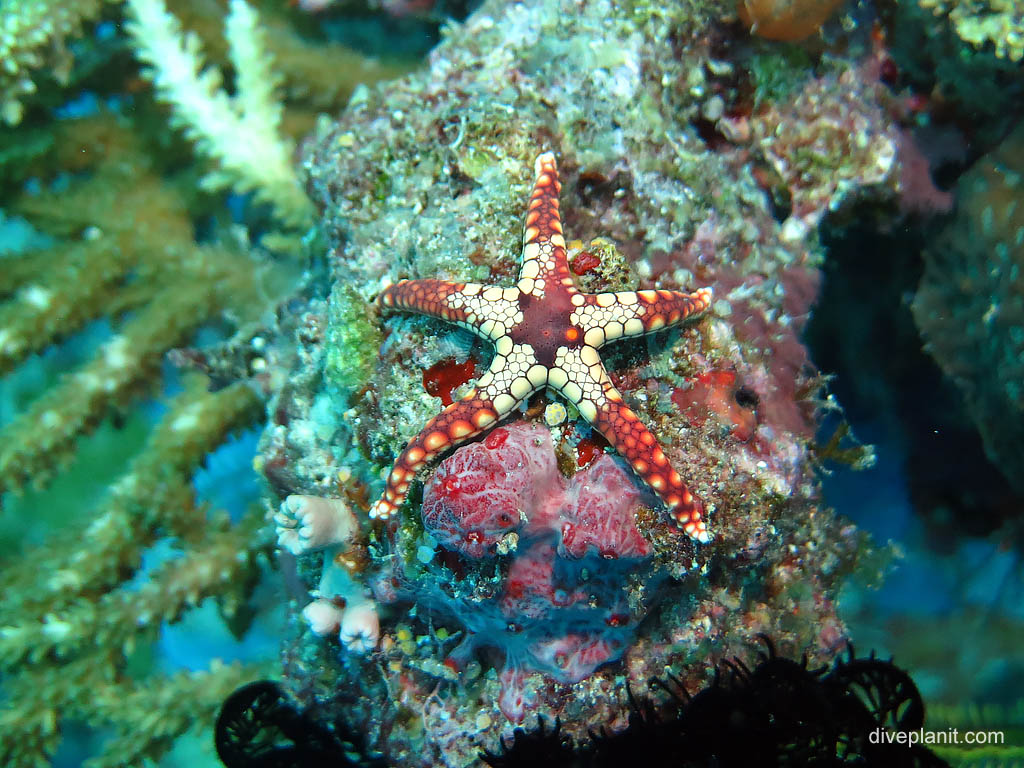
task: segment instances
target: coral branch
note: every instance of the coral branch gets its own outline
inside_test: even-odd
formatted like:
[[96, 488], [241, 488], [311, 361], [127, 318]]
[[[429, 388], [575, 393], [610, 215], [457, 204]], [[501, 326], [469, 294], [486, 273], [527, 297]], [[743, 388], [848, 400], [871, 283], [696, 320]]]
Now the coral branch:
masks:
[[254, 11], [242, 0], [233, 0], [225, 31], [237, 76], [237, 95], [232, 99], [224, 92], [218, 71], [205, 67], [196, 35], [183, 33], [176, 19], [167, 12], [162, 0], [128, 0], [134, 20], [127, 27], [136, 44], [138, 56], [152, 68], [148, 72], [162, 98], [174, 107], [174, 120], [196, 144], [200, 152], [217, 162], [219, 168], [205, 177], [204, 184], [211, 189], [231, 187], [241, 192], [254, 192], [259, 200], [271, 203], [284, 221], [300, 227], [309, 223], [313, 209], [301, 189], [291, 163], [292, 147], [276, 133], [281, 121], [281, 108], [273, 96], [277, 80], [273, 75]]
[[19, 123], [23, 113], [21, 98], [35, 92], [36, 87], [32, 79], [32, 72], [50, 64], [58, 75], [62, 68], [59, 64], [61, 56], [68, 56], [63, 42], [78, 33], [83, 23], [96, 17], [104, 4], [99, 0], [20, 0], [4, 3], [0, 8], [0, 70], [0, 119], [11, 125]]
[[[10, 736], [0, 746], [0, 764], [35, 765], [56, 750], [60, 737], [58, 723], [66, 717], [111, 729], [112, 735], [96, 765], [133, 765], [160, 752], [199, 718], [209, 719], [229, 691], [260, 673], [252, 668], [214, 666], [210, 670], [135, 684], [124, 671], [133, 648], [152, 643], [160, 626], [211, 595], [221, 597], [224, 610], [233, 611], [233, 595], [250, 580], [257, 553], [268, 544], [261, 513], [254, 513], [231, 527], [223, 516], [211, 518], [196, 505], [190, 476], [195, 464], [231, 430], [247, 423], [260, 413], [260, 401], [247, 386], [239, 384], [212, 395], [192, 386], [177, 399], [151, 436], [148, 445], [90, 516], [46, 544], [12, 560], [0, 574], [0, 674], [4, 679], [4, 706], [0, 714], [0, 731]], [[186, 543], [187, 551], [137, 583], [128, 579], [140, 570], [144, 550], [165, 534]]]

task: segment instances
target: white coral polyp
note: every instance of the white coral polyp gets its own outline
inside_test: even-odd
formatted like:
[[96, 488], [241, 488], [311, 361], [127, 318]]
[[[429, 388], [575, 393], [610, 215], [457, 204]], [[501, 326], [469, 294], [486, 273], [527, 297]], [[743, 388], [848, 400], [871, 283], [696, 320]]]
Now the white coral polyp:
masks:
[[370, 652], [376, 648], [380, 637], [379, 620], [375, 605], [371, 602], [365, 602], [351, 606], [346, 610], [342, 619], [339, 636], [341, 642], [349, 651], [360, 654]]
[[302, 611], [302, 615], [309, 625], [312, 632], [320, 637], [325, 637], [340, 631], [344, 610], [340, 606], [329, 600], [323, 599], [317, 599], [305, 606]]
[[357, 521], [348, 506], [343, 500], [301, 495], [291, 495], [286, 498], [275, 518], [279, 546], [297, 556], [350, 541], [357, 531]]

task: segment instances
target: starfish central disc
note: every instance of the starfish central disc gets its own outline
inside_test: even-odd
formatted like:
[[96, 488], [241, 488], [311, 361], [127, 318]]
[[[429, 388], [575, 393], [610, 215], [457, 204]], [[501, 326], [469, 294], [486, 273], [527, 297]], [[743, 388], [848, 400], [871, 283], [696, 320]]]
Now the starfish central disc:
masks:
[[561, 347], [579, 348], [583, 343], [583, 333], [581, 328], [572, 324], [571, 317], [573, 309], [568, 291], [554, 291], [542, 300], [530, 294], [521, 294], [519, 298], [519, 307], [523, 317], [521, 322], [509, 331], [508, 336], [514, 344], [531, 345], [538, 363], [548, 368], [554, 365], [557, 351]]
[[558, 204], [560, 186], [554, 156], [551, 152], [540, 155], [535, 162], [535, 181], [526, 216], [522, 262], [515, 288], [433, 280], [403, 281], [386, 289], [377, 299], [382, 308], [420, 313], [453, 322], [494, 343], [495, 351], [493, 362], [472, 391], [431, 419], [395, 461], [382, 496], [370, 510], [371, 517], [388, 518], [401, 506], [418, 471], [441, 453], [489, 428], [541, 387], [548, 387], [575, 405], [581, 415], [608, 440], [665, 505], [672, 519], [692, 538], [703, 543], [710, 539], [702, 506], [670, 464], [657, 439], [627, 406], [607, 375], [598, 351], [608, 341], [647, 334], [679, 323], [709, 307], [711, 292], [705, 288], [689, 294], [671, 290], [648, 290], [584, 295], [575, 288], [568, 266]]

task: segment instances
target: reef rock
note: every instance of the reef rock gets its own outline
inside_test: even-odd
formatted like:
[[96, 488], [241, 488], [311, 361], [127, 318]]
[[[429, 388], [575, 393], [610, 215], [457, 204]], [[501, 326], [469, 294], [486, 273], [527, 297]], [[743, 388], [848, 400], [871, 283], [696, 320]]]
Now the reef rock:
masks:
[[[321, 211], [332, 289], [327, 314], [308, 323], [320, 331], [299, 337], [301, 363], [272, 409], [272, 422], [262, 443], [263, 463], [277, 493], [337, 498], [360, 519], [361, 533], [339, 549], [302, 555], [297, 561], [298, 583], [334, 605], [374, 606], [379, 635], [355, 648], [308, 631], [296, 600], [295, 633], [285, 656], [285, 684], [301, 703], [354, 724], [393, 766], [471, 765], [529, 710], [560, 721], [569, 738], [584, 739], [590, 730], [625, 726], [629, 693], [670, 672], [692, 692], [701, 688], [724, 657], [752, 658], [756, 634], [768, 632], [786, 652], [824, 662], [845, 646], [845, 630], [834, 608], [837, 590], [864, 550], [864, 537], [821, 505], [811, 464], [819, 382], [798, 336], [817, 292], [820, 255], [813, 229], [784, 232], [758, 179], [759, 147], [707, 137], [708, 118], [735, 89], [732, 64], [720, 59], [727, 30], [713, 15], [730, 7], [618, 3], [559, 4], [488, 2], [462, 25], [451, 25], [425, 71], [357, 95], [336, 122], [325, 121], [303, 150], [308, 189]], [[702, 546], [684, 535], [611, 451], [591, 457], [596, 436], [575, 411], [546, 423], [542, 393], [519, 415], [421, 471], [406, 504], [389, 520], [372, 522], [365, 516], [396, 456], [442, 405], [423, 386], [423, 372], [444, 360], [475, 360], [484, 371], [493, 351], [453, 325], [412, 315], [377, 317], [371, 301], [384, 287], [403, 278], [514, 283], [535, 156], [554, 151], [562, 176], [560, 208], [571, 263], [588, 266], [578, 278], [587, 291], [712, 288], [712, 308], [696, 322], [601, 352], [614, 386], [654, 435], [707, 512], [712, 541]], [[862, 173], [844, 166], [844, 179], [879, 184], [877, 164]], [[878, 117], [877, 104], [856, 106]]]

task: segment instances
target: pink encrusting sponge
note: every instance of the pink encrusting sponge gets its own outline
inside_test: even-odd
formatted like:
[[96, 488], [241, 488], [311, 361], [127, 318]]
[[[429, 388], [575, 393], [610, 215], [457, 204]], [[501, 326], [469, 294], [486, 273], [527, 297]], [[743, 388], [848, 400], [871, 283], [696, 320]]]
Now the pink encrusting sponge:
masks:
[[576, 682], [586, 677], [602, 664], [618, 659], [637, 623], [630, 614], [624, 576], [651, 555], [651, 546], [636, 526], [635, 511], [640, 505], [657, 503], [648, 493], [639, 489], [633, 475], [610, 455], [604, 455], [569, 480], [559, 473], [549, 429], [519, 422], [494, 430], [482, 441], [458, 449], [440, 464], [424, 488], [422, 516], [426, 532], [444, 549], [475, 560], [508, 557], [500, 592], [495, 599], [452, 607], [449, 612], [465, 624], [468, 639], [452, 657], [465, 658], [477, 644], [495, 646], [504, 650], [502, 710], [514, 721], [520, 720], [526, 708], [512, 703], [524, 701], [522, 688], [525, 670], [539, 670], [562, 682]]
[[610, 454], [602, 457], [568, 481], [558, 471], [549, 431], [541, 426], [518, 423], [493, 430], [484, 441], [464, 446], [442, 462], [425, 486], [422, 513], [425, 528], [444, 547], [475, 559], [495, 554], [498, 542], [512, 532], [526, 539], [555, 538], [560, 556], [580, 558], [592, 551], [607, 559], [647, 557], [651, 547], [635, 526], [634, 511], [646, 497], [631, 477]]

